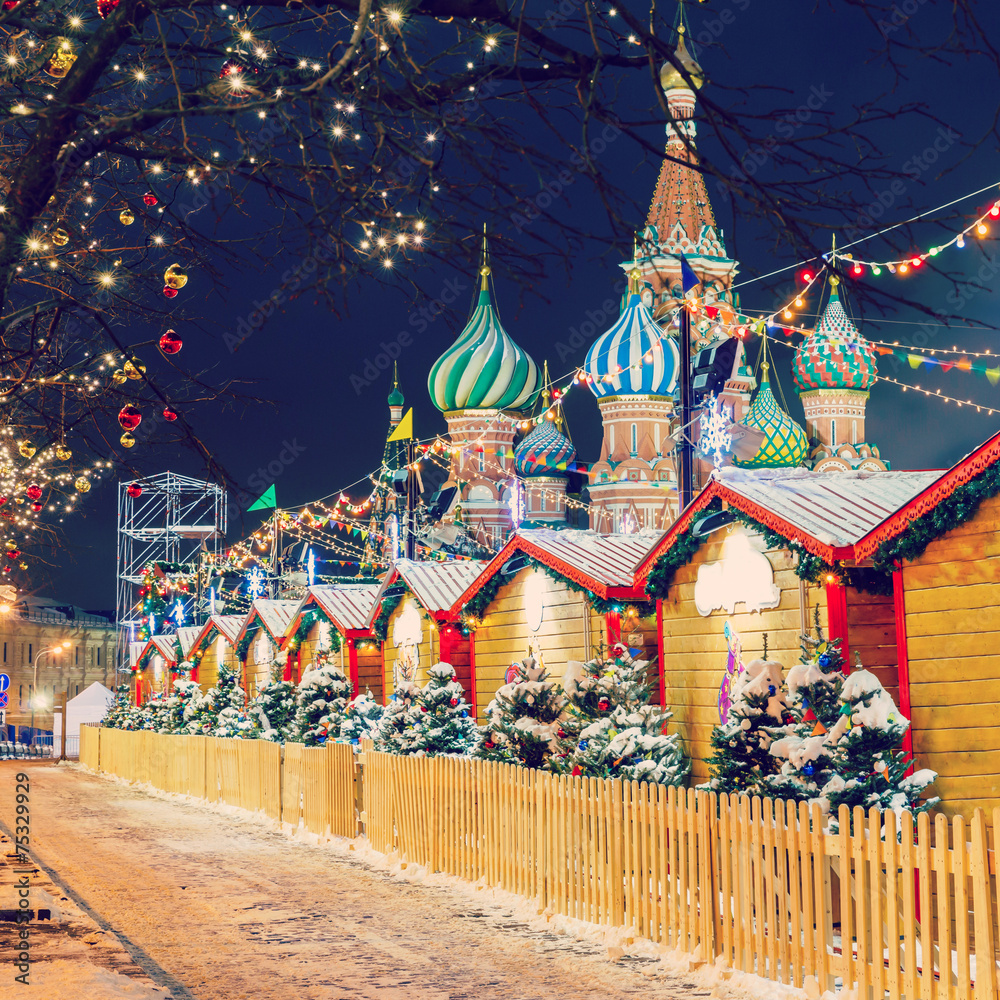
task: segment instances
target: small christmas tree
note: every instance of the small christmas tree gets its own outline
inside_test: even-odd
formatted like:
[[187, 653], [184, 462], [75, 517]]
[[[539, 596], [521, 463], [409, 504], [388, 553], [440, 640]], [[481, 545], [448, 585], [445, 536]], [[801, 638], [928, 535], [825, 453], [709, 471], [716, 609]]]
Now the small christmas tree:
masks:
[[819, 621], [819, 608], [817, 604], [814, 614], [813, 636], [801, 636], [801, 661], [788, 671], [786, 682], [793, 725], [772, 744], [770, 752], [779, 762], [779, 772], [767, 778], [767, 794], [797, 801], [811, 801], [819, 797], [823, 786], [831, 775], [832, 764], [825, 734], [836, 723], [840, 710], [839, 698], [844, 679], [844, 661], [840, 648], [840, 639], [825, 640]]
[[561, 686], [549, 680], [544, 669], [532, 656], [522, 662], [515, 682], [501, 686], [486, 711], [487, 724], [474, 751], [475, 756], [484, 759], [516, 763], [529, 768], [541, 768], [557, 746], [560, 716], [567, 704]]
[[428, 681], [420, 695], [420, 713], [416, 723], [415, 750], [431, 756], [443, 754], [463, 754], [468, 752], [478, 736], [478, 728], [470, 715], [470, 710], [461, 685], [456, 679], [453, 667], [446, 663], [438, 663], [428, 669]]
[[782, 687], [782, 670], [780, 662], [757, 659], [748, 664], [745, 671], [735, 682], [727, 721], [714, 729], [711, 738], [714, 755], [708, 759], [711, 778], [702, 788], [722, 793], [756, 795], [767, 795], [767, 779], [778, 771], [779, 761], [769, 753], [774, 738], [784, 736], [793, 719], [788, 711]]
[[276, 665], [268, 682], [259, 689], [251, 705], [250, 716], [256, 721], [262, 739], [273, 742], [284, 742], [287, 738], [297, 710], [295, 685], [290, 681], [283, 680], [281, 666]]
[[174, 680], [172, 693], [166, 702], [166, 706], [159, 719], [160, 727], [160, 732], [180, 734], [188, 733], [189, 720], [187, 714], [192, 704], [201, 697], [199, 685], [195, 682], [183, 679]]
[[401, 681], [385, 707], [374, 736], [374, 748], [378, 751], [397, 754], [405, 754], [413, 752], [416, 746], [418, 716], [420, 712], [420, 691], [418, 685], [408, 681]]
[[246, 709], [237, 709], [227, 705], [219, 714], [216, 725], [212, 735], [217, 737], [234, 738], [250, 738], [256, 735], [258, 730], [253, 720], [249, 715]]
[[674, 785], [681, 785], [690, 770], [690, 762], [684, 755], [678, 735], [666, 733], [666, 725], [672, 717], [671, 712], [649, 704], [648, 661], [633, 658], [623, 645], [613, 648], [613, 658], [606, 659], [601, 655], [585, 664], [569, 663], [564, 681], [568, 706], [560, 722], [558, 751], [549, 758], [550, 769], [564, 773], [600, 777], [611, 777]]
[[842, 686], [838, 721], [826, 736], [834, 772], [822, 789], [822, 797], [829, 806], [832, 832], [838, 832], [837, 812], [841, 804], [893, 811], [898, 815], [905, 811], [917, 813], [926, 811], [938, 802], [937, 797], [918, 802], [924, 790], [936, 780], [937, 774], [926, 768], [906, 777], [910, 759], [898, 746], [910, 725], [875, 675], [859, 666], [847, 677]]
[[328, 738], [335, 739], [352, 690], [351, 682], [337, 666], [327, 663], [304, 673], [296, 697], [297, 710], [292, 726], [293, 740], [309, 746], [323, 745]]
[[383, 710], [374, 699], [369, 691], [364, 694], [360, 694], [348, 703], [339, 727], [339, 739], [356, 744], [362, 739], [373, 739], [383, 715]]
[[130, 693], [130, 685], [126, 683], [118, 686], [114, 693], [114, 698], [101, 722], [102, 726], [106, 728], [123, 729], [131, 728], [133, 710]]

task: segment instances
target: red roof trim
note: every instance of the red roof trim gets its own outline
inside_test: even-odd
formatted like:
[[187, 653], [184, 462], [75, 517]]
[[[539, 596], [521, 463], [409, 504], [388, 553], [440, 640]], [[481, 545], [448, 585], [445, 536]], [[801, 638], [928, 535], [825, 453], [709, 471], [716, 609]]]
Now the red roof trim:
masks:
[[957, 488], [963, 486], [1000, 460], [1000, 433], [997, 433], [972, 453], [960, 461], [933, 483], [857, 542], [854, 548], [856, 560], [869, 559], [881, 545], [902, 533], [916, 520], [933, 510], [940, 502], [953, 494]]
[[283, 636], [275, 636], [260, 614], [259, 608], [253, 607], [240, 630], [234, 642], [234, 646], [244, 639], [248, 630], [255, 618], [259, 619], [261, 626], [274, 641], [281, 648]]
[[692, 501], [653, 550], [646, 557], [637, 569], [636, 576], [637, 587], [644, 584], [653, 568], [662, 556], [672, 547], [678, 536], [689, 527], [696, 514], [700, 513], [719, 492], [719, 484], [717, 480], [712, 480], [709, 485]]

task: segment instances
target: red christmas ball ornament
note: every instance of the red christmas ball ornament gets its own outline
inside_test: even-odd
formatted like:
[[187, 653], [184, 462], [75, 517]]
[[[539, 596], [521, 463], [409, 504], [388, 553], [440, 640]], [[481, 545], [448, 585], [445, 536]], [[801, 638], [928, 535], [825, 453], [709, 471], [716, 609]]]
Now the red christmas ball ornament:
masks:
[[564, 730], [561, 727], [557, 732], [557, 736], [560, 738], [565, 738], [566, 734]]
[[100, 17], [104, 19], [118, 6], [119, 0], [97, 0], [97, 11]]
[[449, 703], [452, 708], [457, 707], [459, 703], [457, 698], [452, 698]]
[[135, 484], [130, 484], [127, 488], [127, 494], [131, 497], [136, 498], [142, 495], [142, 488]]
[[178, 290], [165, 285], [163, 289], [163, 295], [169, 299], [176, 297], [178, 293]]
[[17, 559], [20, 555], [20, 550], [14, 549], [6, 552], [8, 559], [13, 560]]
[[421, 707], [421, 711], [423, 712], [427, 712], [428, 710], [427, 706], [426, 705], [422, 705]]
[[11, 573], [12, 567], [8, 565], [3, 567], [3, 574], [9, 574]]
[[159, 348], [164, 354], [171, 355], [178, 353], [181, 349], [183, 345], [183, 341], [174, 330], [167, 330], [159, 340]]
[[42, 510], [42, 503], [33, 503], [31, 506], [33, 511], [38, 512]]
[[178, 414], [173, 409], [168, 406], [163, 411], [163, 417], [165, 421], [172, 422], [178, 420]]
[[2, 7], [4, 11], [10, 11], [18, 6], [19, 0], [4, 0]]
[[38, 501], [41, 497], [43, 492], [41, 487], [36, 484], [31, 484], [26, 488], [25, 493], [28, 498], [33, 501]]
[[598, 709], [603, 712], [608, 710], [610, 704], [607, 699], [601, 698], [598, 703]]
[[139, 410], [130, 404], [126, 404], [120, 411], [118, 415], [118, 420], [122, 428], [128, 432], [134, 431], [138, 427], [142, 420], [142, 416]]
[[143, 195], [143, 201], [145, 205], [149, 207], [155, 207], [158, 203], [158, 199], [156, 195], [150, 192]]
[[493, 749], [495, 745], [492, 740], [487, 740], [483, 742], [486, 749]]
[[0, 506], [1, 506], [6, 503], [7, 503], [8, 499], [6, 496], [0, 496]]

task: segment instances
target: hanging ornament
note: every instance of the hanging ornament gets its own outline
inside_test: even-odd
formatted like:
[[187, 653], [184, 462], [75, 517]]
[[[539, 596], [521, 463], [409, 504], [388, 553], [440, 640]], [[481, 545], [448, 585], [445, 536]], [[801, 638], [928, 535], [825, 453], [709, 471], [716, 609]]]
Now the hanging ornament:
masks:
[[163, 411], [163, 417], [166, 421], [170, 422], [174, 422], [178, 419], [178, 415], [173, 409], [168, 406]]
[[120, 212], [119, 219], [121, 223], [126, 226], [132, 225], [135, 221], [135, 217], [131, 210], [127, 207]]
[[77, 492], [81, 493], [85, 493], [89, 491], [91, 487], [91, 485], [87, 479], [81, 476], [75, 481], [74, 485]]
[[127, 381], [127, 377], [122, 369], [116, 369], [112, 375], [113, 382], [116, 384], [123, 384]]
[[97, 0], [97, 10], [100, 17], [104, 19], [118, 6], [119, 0]]
[[4, 496], [0, 496], [0, 507], [8, 501], [8, 497]]
[[63, 40], [59, 48], [44, 67], [44, 72], [53, 78], [60, 79], [65, 77], [78, 57], [70, 49], [70, 44], [68, 40]]
[[72, 456], [72, 452], [63, 442], [62, 444], [57, 445], [55, 451], [56, 458], [61, 461], [68, 461]]
[[22, 570], [27, 570], [29, 565], [25, 562], [23, 561], [19, 563], [19, 568]]
[[37, 501], [41, 498], [43, 491], [39, 485], [35, 484], [30, 484], [25, 490], [25, 494], [27, 498], [33, 501]]
[[8, 551], [12, 551], [17, 549], [17, 544], [11, 539], [7, 539], [5, 542], [5, 547]]
[[123, 372], [128, 379], [137, 380], [142, 378], [146, 370], [146, 366], [137, 359], [133, 358], [123, 366]]
[[175, 289], [183, 288], [188, 283], [188, 277], [179, 264], [175, 263], [169, 266], [164, 274], [164, 281], [166, 286]]
[[141, 412], [135, 407], [130, 404], [126, 404], [120, 411], [118, 415], [118, 420], [120, 424], [125, 431], [133, 431], [138, 427], [142, 420]]
[[14, 9], [18, 6], [19, 0], [3, 0], [2, 7], [4, 11], [9, 11]]
[[132, 448], [136, 443], [136, 439], [130, 432], [126, 432], [121, 435], [120, 441], [121, 445], [126, 448]]
[[19, 443], [18, 449], [21, 456], [27, 459], [32, 458], [36, 452], [36, 448], [27, 441], [23, 441]]
[[171, 355], [178, 353], [181, 349], [183, 345], [183, 341], [174, 330], [167, 330], [159, 340], [159, 345], [160, 349], [164, 354]]
[[163, 295], [169, 299], [176, 297], [178, 293], [177, 289], [169, 286], [165, 285], [163, 289]]
[[33, 503], [31, 506], [33, 511], [38, 512], [42, 510], [42, 503]]
[[58, 247], [65, 246], [69, 240], [69, 236], [67, 232], [60, 228], [56, 228], [50, 235], [51, 240], [54, 245]]
[[158, 200], [156, 195], [148, 191], [143, 197], [143, 201], [145, 205], [149, 207], [153, 207], [158, 204]]
[[12, 560], [17, 559], [21, 554], [19, 550], [16, 548], [7, 552], [7, 557]]
[[19, 505], [23, 505], [25, 501], [23, 497], [16, 497], [15, 499], [15, 503]]
[[131, 497], [136, 498], [142, 495], [142, 488], [135, 484], [130, 484], [127, 488], [126, 493]]

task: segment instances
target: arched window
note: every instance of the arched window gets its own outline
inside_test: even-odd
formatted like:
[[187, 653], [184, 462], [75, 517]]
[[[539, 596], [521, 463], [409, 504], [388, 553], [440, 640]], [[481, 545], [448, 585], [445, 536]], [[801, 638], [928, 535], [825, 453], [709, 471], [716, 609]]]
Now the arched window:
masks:
[[480, 472], [485, 472], [485, 451], [480, 451], [478, 459], [479, 469]]
[[661, 450], [661, 428], [659, 423], [654, 424], [654, 444], [657, 454], [660, 454]]
[[609, 428], [609, 454], [614, 452], [615, 446], [615, 428], [612, 423]]

